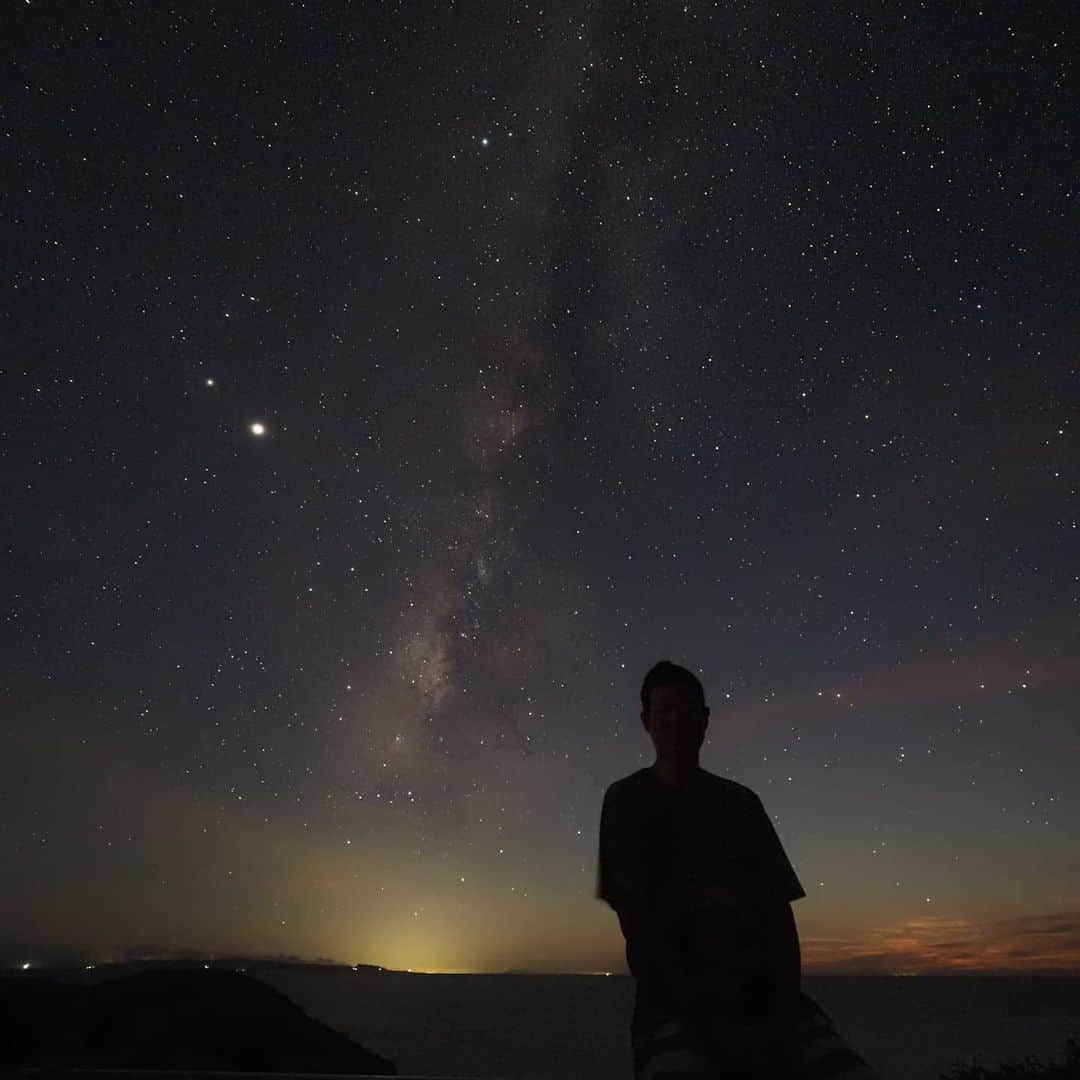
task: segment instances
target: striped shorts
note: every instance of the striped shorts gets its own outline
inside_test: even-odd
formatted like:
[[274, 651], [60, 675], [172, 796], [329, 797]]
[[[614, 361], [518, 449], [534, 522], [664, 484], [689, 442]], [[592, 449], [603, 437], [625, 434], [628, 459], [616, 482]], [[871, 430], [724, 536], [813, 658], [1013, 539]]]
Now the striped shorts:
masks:
[[[703, 1048], [683, 1021], [669, 1015], [649, 1020], [645, 1011], [635, 1008], [632, 1032], [634, 1080], [661, 1080], [687, 1076], [708, 1077], [714, 1080], [755, 1080], [746, 1074], [733, 1072]], [[801, 1080], [880, 1080], [873, 1069], [841, 1037], [831, 1019], [812, 998], [802, 992], [798, 1020], [798, 1058], [793, 1074]]]

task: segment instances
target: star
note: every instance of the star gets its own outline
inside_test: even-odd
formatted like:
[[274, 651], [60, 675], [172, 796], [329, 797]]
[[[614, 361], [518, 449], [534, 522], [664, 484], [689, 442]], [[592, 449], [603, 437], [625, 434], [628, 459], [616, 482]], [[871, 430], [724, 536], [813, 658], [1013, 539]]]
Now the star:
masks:
[[255, 421], [250, 424], [249, 430], [252, 434], [258, 437], [260, 437], [266, 434], [266, 427], [261, 421]]

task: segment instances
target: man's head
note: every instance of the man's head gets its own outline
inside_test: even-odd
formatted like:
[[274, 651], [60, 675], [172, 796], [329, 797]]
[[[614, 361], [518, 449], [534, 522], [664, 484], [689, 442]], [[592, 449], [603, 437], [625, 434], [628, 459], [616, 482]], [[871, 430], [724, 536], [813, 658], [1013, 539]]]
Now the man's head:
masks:
[[705, 703], [704, 689], [699, 679], [688, 669], [665, 660], [653, 666], [646, 675], [641, 688], [642, 721], [654, 744], [658, 759], [679, 763], [696, 762], [703, 742], [710, 712]]

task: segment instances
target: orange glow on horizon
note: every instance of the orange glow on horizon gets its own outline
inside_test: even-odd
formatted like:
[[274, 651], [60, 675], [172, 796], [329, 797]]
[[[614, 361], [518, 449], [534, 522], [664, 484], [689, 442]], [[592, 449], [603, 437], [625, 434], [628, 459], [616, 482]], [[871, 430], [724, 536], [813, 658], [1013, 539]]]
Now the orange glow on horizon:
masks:
[[807, 936], [801, 939], [803, 970], [805, 974], [960, 974], [978, 972], [1022, 973], [1029, 972], [1072, 974], [1080, 973], [1080, 911], [1060, 914], [1014, 918], [982, 923], [970, 919], [929, 916], [908, 919], [894, 925], [875, 928], [862, 938], [840, 939]]
[[[1052, 915], [1024, 916], [992, 921], [929, 915], [908, 919], [847, 938], [800, 934], [803, 975], [886, 975], [890, 976], [959, 975], [975, 973], [1080, 975], [1080, 911]], [[607, 968], [589, 965], [549, 968], [521, 956], [507, 956], [505, 963], [465, 963], [465, 948], [435, 934], [422, 941], [409, 926], [396, 933], [388, 934], [376, 960], [366, 962], [389, 970], [419, 974], [462, 974], [543, 973], [606, 976], [627, 974], [621, 957]], [[491, 960], [490, 952], [478, 946], [473, 959]]]

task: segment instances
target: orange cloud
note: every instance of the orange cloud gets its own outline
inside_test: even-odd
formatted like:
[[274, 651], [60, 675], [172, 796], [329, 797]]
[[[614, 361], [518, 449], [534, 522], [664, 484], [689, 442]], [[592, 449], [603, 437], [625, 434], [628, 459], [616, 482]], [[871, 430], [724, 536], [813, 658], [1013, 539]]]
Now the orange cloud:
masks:
[[863, 938], [804, 937], [801, 942], [804, 971], [808, 974], [957, 974], [1015, 972], [1072, 975], [1080, 973], [1080, 908], [1064, 913], [1018, 917], [990, 922], [934, 916], [923, 916], [872, 930]]

